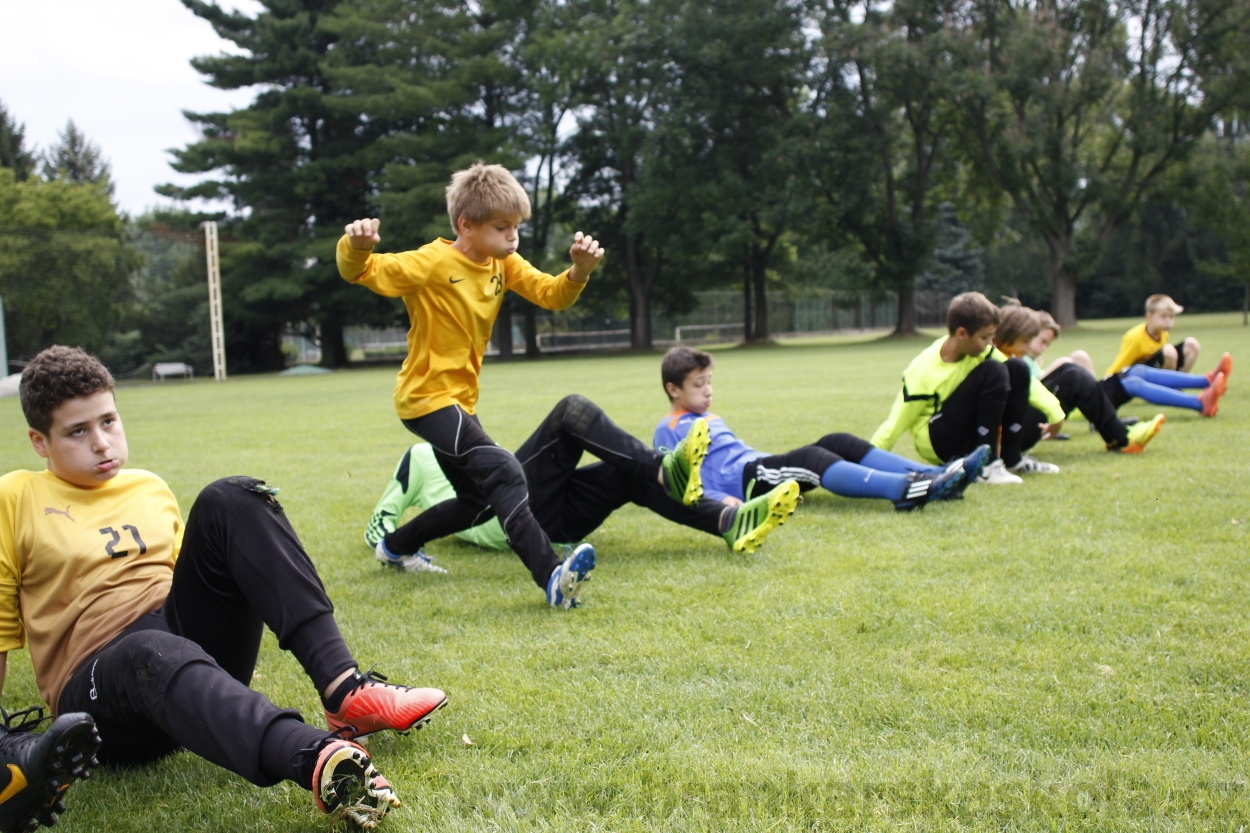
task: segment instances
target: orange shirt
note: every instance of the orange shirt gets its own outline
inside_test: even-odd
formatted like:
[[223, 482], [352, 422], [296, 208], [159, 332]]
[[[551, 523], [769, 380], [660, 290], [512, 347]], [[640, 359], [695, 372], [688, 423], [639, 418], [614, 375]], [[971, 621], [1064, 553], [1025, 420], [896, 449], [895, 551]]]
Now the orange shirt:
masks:
[[585, 285], [568, 279], [568, 271], [554, 277], [538, 270], [517, 254], [478, 265], [442, 238], [415, 250], [394, 254], [379, 254], [352, 248], [345, 234], [339, 241], [336, 254], [340, 274], [346, 281], [362, 284], [380, 295], [403, 298], [411, 323], [407, 338], [408, 354], [400, 370], [394, 392], [395, 407], [400, 419], [413, 419], [456, 403], [468, 413], [474, 413], [479, 391], [479, 370], [505, 291], [512, 290], [541, 307], [554, 310], [567, 308], [577, 299]]

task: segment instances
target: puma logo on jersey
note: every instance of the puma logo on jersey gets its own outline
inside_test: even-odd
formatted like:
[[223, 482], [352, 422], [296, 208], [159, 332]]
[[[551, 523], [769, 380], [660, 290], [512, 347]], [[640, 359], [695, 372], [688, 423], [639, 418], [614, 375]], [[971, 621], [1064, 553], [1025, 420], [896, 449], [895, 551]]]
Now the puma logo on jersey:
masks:
[[54, 508], [48, 507], [44, 509], [45, 516], [55, 514], [62, 515], [69, 519], [72, 522], [76, 522], [70, 514], [70, 506], [67, 505], [66, 509], [64, 511]]

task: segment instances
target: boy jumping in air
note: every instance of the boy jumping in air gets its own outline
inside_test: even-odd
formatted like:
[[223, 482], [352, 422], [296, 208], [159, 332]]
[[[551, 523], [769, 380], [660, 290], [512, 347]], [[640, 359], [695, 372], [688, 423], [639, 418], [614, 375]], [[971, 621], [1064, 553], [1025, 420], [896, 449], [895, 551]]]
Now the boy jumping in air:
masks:
[[409, 314], [408, 354], [400, 370], [394, 392], [396, 411], [406, 428], [432, 445], [438, 463], [458, 496], [427, 511], [437, 517], [438, 529], [459, 530], [474, 526], [493, 514], [499, 521], [507, 539], [553, 607], [576, 607], [581, 588], [595, 566], [595, 552], [588, 543], [577, 548], [562, 562], [555, 554], [549, 539], [531, 512], [524, 472], [514, 456], [491, 441], [475, 414], [482, 360], [505, 291], [511, 290], [545, 309], [563, 309], [575, 302], [604, 253], [595, 239], [577, 232], [569, 252], [573, 266], [556, 277], [540, 272], [517, 253], [519, 224], [530, 216], [529, 197], [513, 176], [502, 166], [479, 163], [454, 175], [446, 192], [449, 218], [457, 239], [439, 239], [416, 250], [392, 254], [374, 254], [373, 249], [380, 241], [378, 218], [349, 222], [335, 253], [341, 277], [385, 296], [402, 298]]
[[959, 498], [969, 482], [977, 478], [988, 458], [988, 446], [980, 446], [945, 467], [926, 466], [874, 448], [867, 442], [848, 434], [830, 434], [815, 443], [777, 456], [757, 451], [739, 440], [719, 416], [709, 413], [712, 399], [712, 356], [706, 352], [678, 346], [666, 353], [661, 366], [663, 386], [672, 409], [656, 426], [653, 443], [658, 448], [673, 447], [706, 420], [711, 442], [702, 466], [703, 491], [710, 498], [735, 507], [786, 480], [795, 480], [802, 492], [821, 486], [840, 496], [885, 498], [901, 511], [918, 508], [930, 501]]
[[[324, 586], [270, 488], [257, 479], [231, 476], [203, 489], [184, 524], [176, 500], [159, 476], [125, 467], [129, 449], [107, 369], [76, 348], [52, 347], [40, 353], [21, 374], [20, 397], [33, 448], [48, 463], [45, 471], [14, 470], [0, 479], [0, 688], [10, 652], [27, 644], [40, 694], [57, 718], [43, 736], [13, 726], [0, 740], [0, 774], [9, 776], [0, 799], [0, 830], [26, 830], [45, 822], [72, 781], [83, 776], [97, 745], [101, 762], [131, 765], [149, 762], [184, 748], [263, 787], [286, 779], [312, 791], [316, 807], [369, 829], [400, 800], [356, 740], [382, 730], [408, 731], [425, 723], [447, 700], [439, 689], [391, 685], [372, 672], [362, 675], [339, 631]], [[328, 730], [306, 725], [297, 711], [280, 708], [249, 687], [265, 625], [298, 660], [322, 698]]]

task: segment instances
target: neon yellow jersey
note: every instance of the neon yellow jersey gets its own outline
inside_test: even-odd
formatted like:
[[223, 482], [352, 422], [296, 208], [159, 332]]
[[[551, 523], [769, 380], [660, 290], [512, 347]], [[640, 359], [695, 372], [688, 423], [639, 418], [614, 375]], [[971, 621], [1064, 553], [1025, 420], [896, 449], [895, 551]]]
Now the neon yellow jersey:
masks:
[[555, 311], [574, 304], [586, 284], [569, 280], [567, 270], [556, 277], [541, 272], [516, 253], [502, 260], [493, 258], [484, 264], [475, 263], [454, 247], [451, 241], [441, 238], [416, 250], [393, 254], [379, 254], [352, 248], [345, 234], [338, 243], [336, 255], [340, 275], [347, 281], [360, 284], [383, 296], [402, 298], [409, 316], [408, 352], [397, 379], [393, 400], [400, 419], [415, 419], [455, 403], [473, 415], [479, 392], [479, 371], [505, 291], [512, 290], [538, 306]]
[[177, 501], [162, 479], [148, 471], [124, 470], [98, 488], [84, 489], [61, 480], [50, 472], [14, 471], [0, 478], [0, 653], [28, 645], [40, 694], [53, 711], [66, 680], [82, 661], [105, 645], [142, 614], [160, 608], [169, 592], [174, 564], [182, 543], [183, 524]]
[[1119, 353], [1105, 375], [1110, 376], [1130, 366], [1141, 362], [1158, 352], [1168, 341], [1168, 332], [1164, 331], [1158, 339], [1151, 336], [1147, 331], [1145, 321], [1127, 330], [1122, 339]]
[[[929, 434], [929, 421], [973, 370], [987, 359], [1005, 362], [1008, 357], [993, 346], [980, 356], [966, 356], [955, 362], [947, 362], [942, 359], [940, 350], [947, 337], [939, 338], [915, 358], [904, 372], [902, 389], [896, 397], [888, 417], [874, 433], [870, 441], [876, 447], [891, 451], [905, 432], [910, 432], [917, 452], [926, 461], [936, 464], [944, 463], [934, 450]], [[1059, 400], [1037, 378], [1030, 376], [1028, 403], [1044, 414], [1048, 422], [1055, 423], [1065, 419]]]

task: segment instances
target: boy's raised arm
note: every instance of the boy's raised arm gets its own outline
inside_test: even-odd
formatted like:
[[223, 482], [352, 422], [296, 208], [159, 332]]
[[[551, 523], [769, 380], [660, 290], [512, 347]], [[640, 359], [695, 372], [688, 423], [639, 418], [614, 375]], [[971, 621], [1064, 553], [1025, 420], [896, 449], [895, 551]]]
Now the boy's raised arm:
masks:
[[578, 283], [584, 283], [589, 280], [590, 275], [600, 262], [606, 250], [600, 247], [598, 241], [578, 230], [574, 236], [574, 241], [569, 251], [573, 265], [568, 271], [568, 279]]
[[376, 218], [356, 220], [346, 225], [344, 231], [352, 248], [363, 250], [371, 250], [381, 241], [378, 232], [380, 225], [380, 219]]

